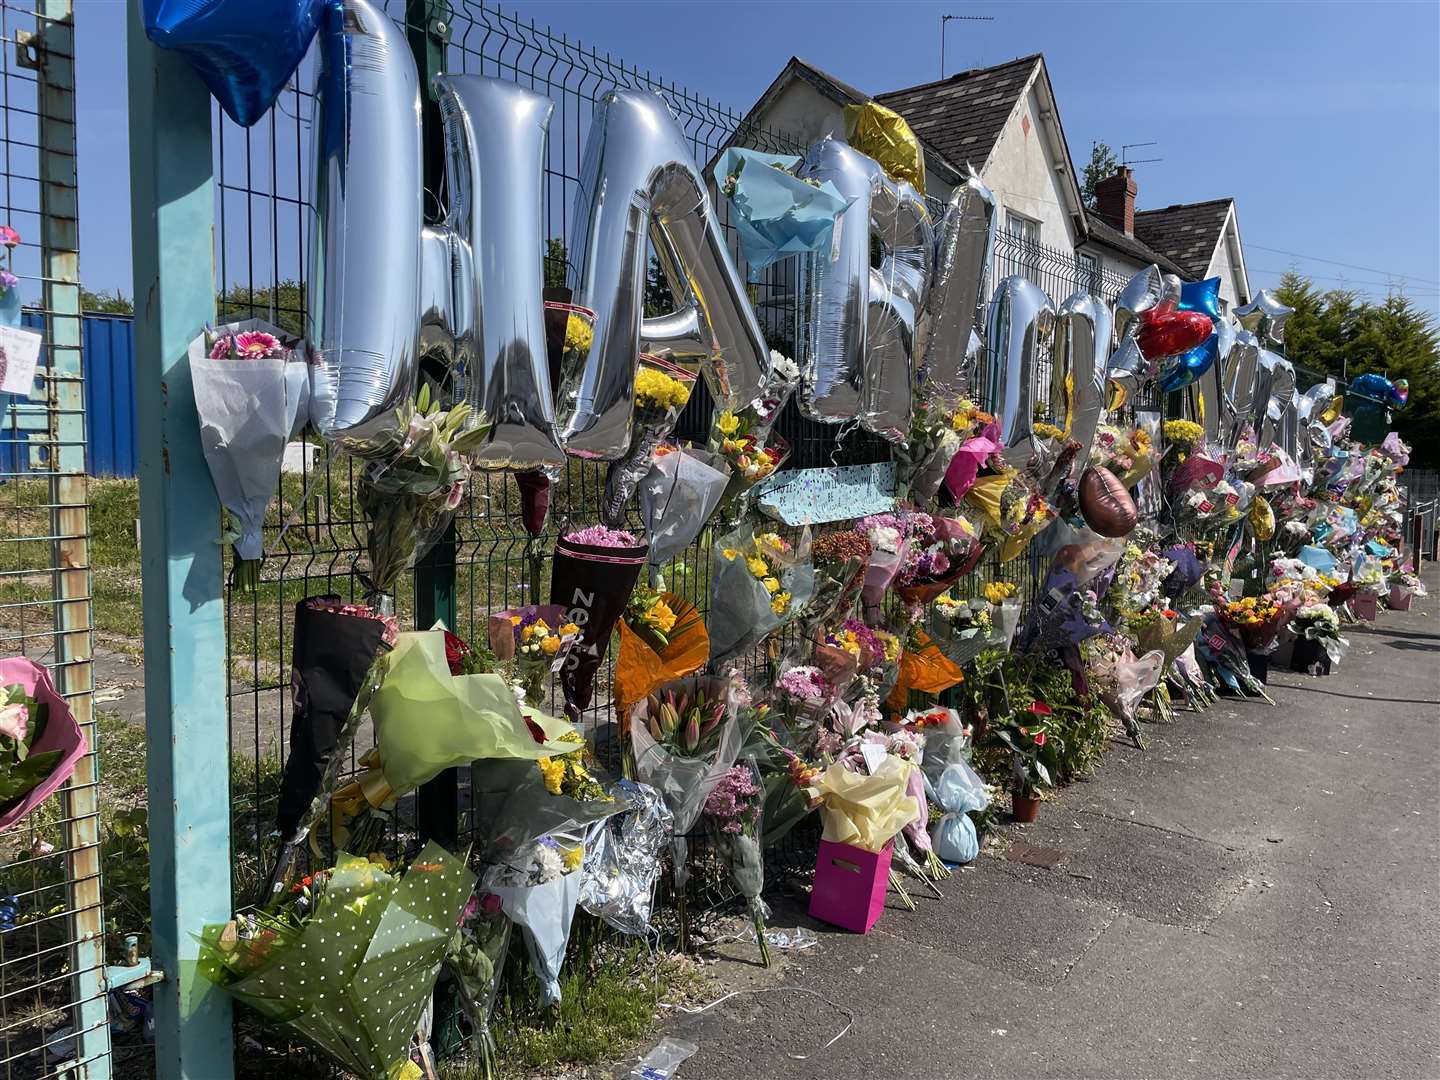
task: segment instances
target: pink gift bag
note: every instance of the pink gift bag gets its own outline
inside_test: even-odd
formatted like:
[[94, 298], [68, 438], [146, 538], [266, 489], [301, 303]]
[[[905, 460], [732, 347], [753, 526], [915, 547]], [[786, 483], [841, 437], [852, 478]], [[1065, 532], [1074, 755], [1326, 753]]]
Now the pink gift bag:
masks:
[[1377, 598], [1373, 593], [1363, 592], [1357, 592], [1350, 601], [1353, 612], [1357, 619], [1368, 621], [1373, 621], [1377, 618], [1378, 610]]
[[808, 913], [813, 917], [857, 933], [866, 934], [883, 912], [892, 856], [892, 846], [889, 842], [879, 854], [849, 845], [821, 840]]
[[0, 659], [0, 687], [19, 683], [30, 696], [48, 706], [45, 731], [31, 747], [31, 753], [61, 750], [62, 756], [51, 774], [18, 800], [0, 809], [0, 830], [6, 829], [31, 812], [70, 777], [87, 748], [84, 737], [68, 705], [55, 689], [46, 669], [23, 657]]
[[1412, 591], [1399, 585], [1392, 585], [1389, 593], [1388, 606], [1394, 611], [1408, 611], [1411, 605]]

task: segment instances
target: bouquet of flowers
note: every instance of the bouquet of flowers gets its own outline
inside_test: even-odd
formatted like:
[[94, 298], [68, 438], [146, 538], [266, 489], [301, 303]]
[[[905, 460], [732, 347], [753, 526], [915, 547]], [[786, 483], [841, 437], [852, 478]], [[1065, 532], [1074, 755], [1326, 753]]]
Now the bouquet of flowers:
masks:
[[580, 637], [568, 654], [560, 677], [568, 713], [575, 717], [590, 703], [595, 676], [604, 658], [614, 626], [621, 616], [647, 559], [648, 547], [630, 532], [598, 525], [567, 532], [558, 540], [552, 564], [550, 602], [565, 608], [565, 621], [580, 626]]
[[868, 618], [876, 616], [885, 591], [895, 580], [909, 556], [911, 533], [930, 527], [930, 516], [901, 510], [896, 512], [872, 515], [860, 519], [854, 527], [854, 532], [866, 541], [870, 549], [862, 589], [862, 597]]
[[469, 896], [446, 952], [445, 969], [456, 986], [462, 1010], [471, 1027], [471, 1034], [479, 1050], [483, 1076], [488, 1080], [496, 1073], [495, 1048], [489, 1025], [490, 1019], [508, 951], [512, 924], [504, 914], [501, 898], [494, 893], [478, 889]]
[[961, 399], [951, 417], [951, 428], [960, 442], [945, 472], [943, 484], [950, 497], [957, 502], [965, 496], [981, 471], [1003, 448], [999, 442], [999, 430], [993, 415], [980, 411], [970, 399]]
[[801, 161], [799, 157], [732, 147], [725, 150], [714, 171], [722, 191], [736, 212], [733, 219], [747, 264], [753, 273], [796, 253], [829, 251], [836, 220], [853, 201], [840, 194], [832, 182], [794, 176]]
[[1116, 564], [1115, 573], [1105, 596], [1105, 603], [1119, 619], [1123, 620], [1153, 607], [1163, 594], [1166, 582], [1176, 567], [1175, 563], [1148, 547], [1142, 548], [1138, 543], [1129, 543]]
[[463, 863], [432, 841], [399, 877], [383, 863], [341, 853], [334, 867], [300, 881], [268, 910], [241, 912], [227, 924], [207, 926], [202, 933], [198, 964], [200, 974], [258, 1012], [266, 1021], [314, 1044], [341, 1068], [367, 1080], [391, 1080], [411, 1073], [409, 1047], [475, 880]]
[[641, 586], [636, 588], [619, 627], [619, 654], [615, 666], [613, 696], [619, 718], [626, 718], [634, 703], [664, 684], [691, 674], [705, 665], [710, 654], [710, 641], [703, 619], [691, 603], [674, 593], [660, 592]]
[[950, 659], [962, 665], [967, 664], [989, 645], [993, 627], [990, 604], [987, 600], [958, 598], [950, 592], [938, 596], [927, 624], [928, 632]]
[[579, 639], [580, 627], [573, 622], [566, 621], [566, 612], [561, 606], [553, 605], [530, 605], [490, 616], [488, 630], [491, 651], [499, 662], [512, 664], [516, 681], [523, 691], [526, 704], [537, 708], [543, 705], [547, 676], [561, 670], [574, 643]]
[[[1329, 663], [1339, 663], [1348, 647], [1348, 642], [1340, 635], [1340, 619], [1338, 613], [1326, 603], [1316, 602], [1300, 607], [1289, 625], [1300, 641], [1312, 644], [1307, 657], [1295, 656], [1292, 666], [1312, 670], [1321, 663], [1318, 653], [1322, 649], [1328, 659], [1324, 667], [1328, 670]], [[1298, 641], [1296, 647], [1298, 653], [1302, 648]]]
[[1262, 651], [1272, 645], [1280, 631], [1297, 610], [1294, 605], [1289, 603], [1281, 604], [1267, 594], [1228, 601], [1216, 607], [1216, 613], [1222, 622], [1240, 637], [1250, 651]]
[[1090, 464], [1104, 467], [1116, 476], [1128, 488], [1133, 489], [1154, 467], [1154, 449], [1149, 434], [1141, 427], [1124, 428], [1101, 424], [1097, 430], [1091, 451]]
[[745, 899], [757, 939], [763, 964], [768, 967], [770, 963], [765, 924], [766, 908], [761, 896], [764, 879], [762, 828], [765, 790], [753, 759], [745, 763], [731, 766], [713, 787], [704, 804], [704, 812], [714, 850], [725, 865], [735, 885]]
[[1168, 669], [1193, 643], [1202, 625], [1202, 620], [1198, 617], [1183, 619], [1174, 609], [1158, 608], [1132, 618], [1129, 622], [1129, 627], [1135, 634], [1139, 650], [1143, 654], [1158, 651], [1164, 656], [1164, 670]]
[[[733, 521], [742, 517], [750, 490], [780, 467], [791, 454], [791, 446], [778, 435], [770, 436], [770, 426], [779, 410], [769, 414], [768, 421], [754, 407], [737, 412], [727, 409], [717, 413], [710, 435], [710, 449], [720, 455], [730, 467], [730, 481], [720, 499], [720, 520]], [[787, 383], [782, 395], [788, 398], [794, 383]]]
[[997, 474], [978, 478], [964, 497], [985, 517], [986, 534], [998, 543], [1001, 562], [1008, 561], [1018, 556], [1035, 536], [1053, 520], [1055, 513], [1036, 488], [1017, 471], [1007, 468]]
[[951, 394], [941, 393], [917, 396], [906, 441], [896, 449], [897, 500], [927, 504], [933, 501], [957, 451], [978, 428], [993, 421], [993, 417], [978, 411], [968, 399], [955, 399]]
[[1025, 627], [1017, 642], [1017, 649], [1022, 652], [1047, 652], [1076, 646], [1094, 635], [1110, 633], [1112, 629], [1100, 609], [1094, 593], [1081, 587], [1072, 569], [1057, 565], [1050, 570], [1039, 594], [1033, 604]]
[[808, 529], [794, 546], [774, 532], [755, 532], [747, 525], [717, 539], [712, 566], [711, 603], [708, 619], [711, 641], [711, 662], [718, 662], [744, 652], [804, 612], [814, 592], [815, 572], [809, 561]]
[[721, 502], [731, 477], [730, 468], [720, 456], [706, 451], [663, 444], [657, 451], [653, 467], [638, 488], [641, 515], [649, 541], [649, 575], [652, 586], [658, 582], [661, 566], [668, 560], [682, 554], [699, 535]]
[[815, 592], [807, 617], [807, 624], [813, 627], [823, 626], [838, 618], [843, 619], [853, 612], [860, 593], [871, 552], [870, 542], [853, 530], [823, 532], [814, 539], [810, 549], [815, 578]]
[[580, 871], [585, 857], [586, 833], [567, 835], [546, 835], [528, 842], [500, 862], [487, 866], [481, 878], [481, 889], [498, 897], [505, 915], [521, 927], [531, 964], [540, 986], [542, 1001], [547, 1007], [557, 1005], [561, 999], [560, 976], [582, 880]]
[[617, 526], [623, 520], [626, 508], [640, 480], [650, 471], [657, 448], [670, 434], [693, 390], [696, 375], [656, 356], [641, 353], [635, 377], [631, 435], [628, 449], [621, 458], [611, 463], [607, 471], [601, 518], [606, 525]]
[[1205, 438], [1205, 432], [1202, 425], [1188, 420], [1177, 419], [1164, 422], [1162, 428], [1166, 444], [1173, 450], [1181, 461], [1201, 446]]
[[625, 811], [610, 818], [587, 846], [579, 903], [581, 907], [623, 933], [643, 937], [649, 930], [654, 887], [660, 873], [660, 862], [673, 834], [673, 817], [658, 790], [623, 778], [615, 784], [615, 792], [629, 803]]
[[283, 344], [281, 331], [259, 319], [223, 325], [190, 343], [188, 355], [203, 452], [219, 499], [234, 521], [237, 533], [225, 537], [235, 544], [234, 585], [239, 592], [254, 592], [263, 558], [262, 531], [266, 507], [277, 489], [285, 444], [302, 431], [308, 421], [309, 373], [307, 364], [297, 354], [293, 343]]
[[0, 707], [0, 830], [7, 828], [31, 812], [68, 779], [87, 750], [86, 740], [65, 700], [56, 692], [47, 670], [22, 656], [0, 660], [0, 686], [4, 687]]
[[429, 386], [423, 386], [413, 406], [407, 404], [397, 411], [398, 434], [388, 443], [382, 456], [370, 462], [356, 479], [355, 498], [368, 523], [366, 542], [371, 570], [362, 579], [369, 604], [388, 614], [391, 609], [390, 595], [400, 574], [425, 554], [447, 528], [462, 499], [471, 468], [467, 456], [485, 441], [491, 426], [483, 417], [473, 418], [469, 405], [462, 403], [444, 412], [432, 401]]
[[928, 529], [916, 530], [904, 563], [894, 582], [895, 592], [908, 604], [925, 604], [935, 599], [963, 576], [973, 570], [984, 550], [979, 531], [965, 516], [948, 517], [915, 515], [930, 518]]
[[736, 719], [737, 704], [729, 678], [696, 676], [671, 683], [634, 705], [629, 716], [629, 732], [636, 779], [660, 792], [673, 817], [673, 874], [680, 905], [682, 951], [688, 948], [688, 921], [684, 888], [689, 876], [687, 834], [693, 828], [711, 792], [736, 761], [745, 737]]
[[313, 801], [332, 787], [338, 762], [349, 750], [380, 674], [375, 663], [399, 640], [396, 620], [364, 605], [346, 604], [337, 594], [304, 598], [296, 604], [292, 639], [290, 752], [280, 784], [276, 826], [285, 843], [273, 882], [283, 877], [294, 846], [303, 838], [300, 827], [308, 809], [313, 816], [324, 809]]

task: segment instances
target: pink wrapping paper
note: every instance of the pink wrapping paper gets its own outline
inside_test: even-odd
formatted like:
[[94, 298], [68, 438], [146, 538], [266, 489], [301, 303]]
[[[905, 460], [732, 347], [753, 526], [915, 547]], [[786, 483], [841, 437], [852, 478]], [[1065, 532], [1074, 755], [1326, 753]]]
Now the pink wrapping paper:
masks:
[[957, 504], [973, 485], [980, 469], [988, 458], [1002, 449], [998, 442], [998, 430], [994, 424], [985, 427], [980, 434], [966, 441], [956, 452], [945, 474], [944, 483]]
[[60, 750], [63, 755], [52, 773], [22, 798], [0, 813], [0, 830], [6, 829], [30, 813], [68, 779], [87, 750], [86, 741], [68, 705], [55, 689], [46, 669], [23, 657], [12, 657], [0, 661], [0, 687], [19, 683], [31, 697], [48, 706], [48, 717], [45, 731], [31, 747], [32, 754]]

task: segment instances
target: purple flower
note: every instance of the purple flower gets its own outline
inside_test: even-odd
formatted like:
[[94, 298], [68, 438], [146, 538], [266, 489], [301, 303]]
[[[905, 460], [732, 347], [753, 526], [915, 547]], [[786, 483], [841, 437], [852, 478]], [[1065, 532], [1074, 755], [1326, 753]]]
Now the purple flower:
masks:
[[5, 291], [15, 287], [19, 281], [18, 277], [8, 270], [0, 269], [0, 285]]

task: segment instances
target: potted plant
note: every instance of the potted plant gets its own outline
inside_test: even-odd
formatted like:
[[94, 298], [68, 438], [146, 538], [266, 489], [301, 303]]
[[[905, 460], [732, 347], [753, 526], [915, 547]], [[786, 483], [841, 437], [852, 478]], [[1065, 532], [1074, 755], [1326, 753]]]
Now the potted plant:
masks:
[[1042, 702], [1032, 701], [1027, 708], [1011, 713], [1002, 725], [992, 726], [991, 731], [1012, 753], [1012, 815], [1017, 822], [1034, 823], [1038, 814], [1042, 788], [1052, 787], [1057, 764], [1057, 745], [1046, 730], [1045, 719], [1052, 714], [1050, 708]]

